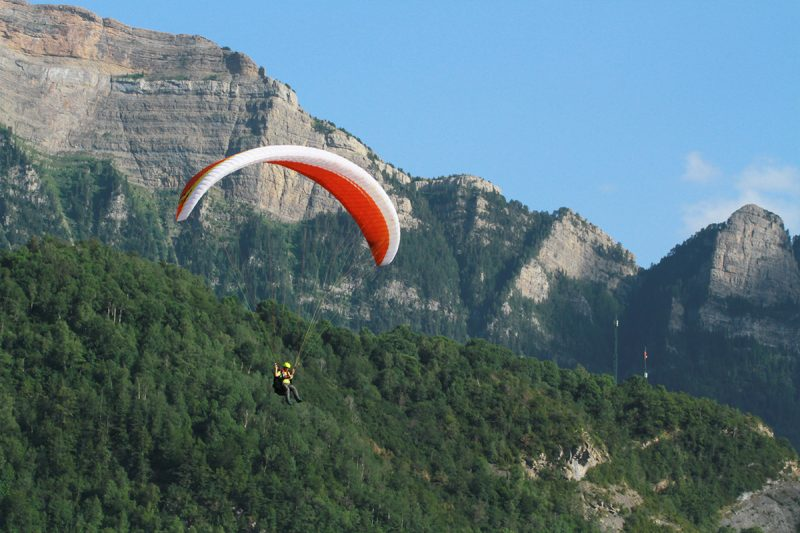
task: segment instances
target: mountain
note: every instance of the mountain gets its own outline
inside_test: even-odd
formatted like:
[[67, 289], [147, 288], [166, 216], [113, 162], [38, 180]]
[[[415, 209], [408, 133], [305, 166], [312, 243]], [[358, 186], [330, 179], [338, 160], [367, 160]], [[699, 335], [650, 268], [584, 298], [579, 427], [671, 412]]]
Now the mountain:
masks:
[[[358, 334], [323, 321], [308, 323], [271, 301], [250, 312], [234, 298], [217, 299], [203, 280], [171, 264], [150, 262], [91, 241], [73, 246], [55, 240], [33, 238], [28, 245], [0, 254], [0, 526], [3, 530], [125, 530], [458, 531], [510, 530], [519, 531], [716, 531], [721, 520], [762, 526], [777, 515], [787, 525], [796, 526], [790, 499], [755, 507], [769, 519], [752, 521], [757, 511], [727, 511], [740, 497], [764, 486], [787, 495], [800, 491], [797, 456], [785, 439], [777, 439], [759, 419], [713, 402], [667, 391], [637, 376], [617, 386], [611, 378], [519, 356], [479, 339], [463, 344], [444, 338], [423, 336], [403, 326], [377, 335], [364, 328]], [[290, 406], [272, 392], [272, 362], [293, 360], [303, 402]]]
[[[0, 5], [0, 88], [0, 115], [5, 126], [49, 154], [83, 153], [110, 160], [132, 183], [153, 190], [175, 190], [200, 169], [228, 154], [266, 144], [300, 144], [331, 150], [370, 170], [390, 190], [395, 183], [408, 183], [411, 177], [382, 161], [355, 137], [307, 114], [298, 105], [296, 94], [285, 84], [267, 77], [246, 55], [223, 48], [200, 36], [176, 35], [131, 28], [113, 20], [103, 19], [84, 9], [69, 6], [29, 5], [23, 1], [1, 0]], [[227, 201], [251, 205], [284, 221], [295, 221], [335, 209], [335, 201], [321, 189], [293, 173], [266, 165], [244, 170], [238, 178], [223, 184]], [[414, 219], [408, 203], [397, 202], [407, 220]]]
[[[306, 316], [322, 316], [336, 325], [384, 331], [406, 324], [416, 331], [459, 339], [482, 338], [507, 346], [516, 352], [595, 372], [614, 373], [615, 322], [619, 318], [619, 368], [621, 377], [642, 373], [642, 352], [647, 346], [650, 380], [669, 387], [711, 397], [759, 414], [781, 434], [800, 446], [797, 269], [800, 258], [800, 238], [790, 241], [778, 216], [748, 205], [726, 222], [705, 228], [649, 270], [639, 269], [632, 255], [596, 226], [567, 208], [551, 213], [537, 212], [504, 197], [496, 186], [476, 176], [458, 175], [430, 179], [414, 177], [384, 160], [355, 136], [302, 110], [291, 87], [270, 77], [244, 54], [221, 47], [199, 36], [173, 35], [132, 28], [72, 6], [29, 5], [23, 1], [0, 0], [0, 133], [0, 244], [13, 248], [47, 233], [74, 242], [96, 237], [113, 246], [148, 258], [178, 264], [207, 279], [219, 295], [235, 295], [253, 309], [264, 298], [277, 301]], [[389, 192], [400, 213], [403, 236], [400, 251], [391, 268], [376, 270], [359, 261], [359, 232], [328, 194], [291, 172], [269, 165], [251, 168], [223, 182], [204, 199], [188, 223], [176, 224], [172, 219], [178, 191], [188, 176], [219, 158], [257, 145], [297, 143], [333, 151], [368, 169]]]
[[[0, 0], [0, 120], [17, 141], [37, 151], [46, 161], [15, 167], [6, 187], [19, 187], [23, 176], [31, 193], [52, 167], [66, 167], [65, 159], [87, 157], [110, 162], [109, 169], [85, 168], [66, 178], [62, 173], [50, 180], [59, 193], [35, 200], [15, 193], [22, 205], [6, 207], [7, 231], [36, 234], [25, 229], [37, 200], [51, 205], [54, 219], [40, 222], [66, 238], [83, 238], [102, 230], [131, 232], [131, 238], [107, 235], [104, 240], [153, 258], [175, 261], [210, 279], [222, 294], [245, 293], [251, 302], [274, 296], [310, 313], [320, 287], [332, 295], [320, 311], [337, 323], [381, 329], [404, 323], [430, 333], [489, 338], [529, 353], [547, 352], [568, 365], [579, 361], [560, 341], [564, 335], [553, 322], [549, 308], [557, 305], [592, 323], [582, 348], [595, 345], [608, 321], [606, 298], [637, 270], [633, 257], [595, 226], [568, 210], [552, 214], [532, 212], [517, 202], [507, 202], [493, 184], [474, 176], [454, 176], [438, 179], [414, 178], [383, 160], [354, 136], [301, 110], [294, 92], [285, 84], [270, 78], [245, 55], [222, 48], [203, 38], [138, 30], [74, 7], [31, 5], [18, 1]], [[329, 260], [325, 251], [311, 249], [326, 232], [350, 237], [354, 230], [327, 192], [291, 171], [266, 165], [247, 168], [204, 200], [192, 221], [179, 227], [169, 221], [179, 186], [200, 168], [229, 154], [259, 145], [297, 143], [333, 151], [368, 169], [385, 187], [398, 207], [404, 236], [400, 255], [391, 269], [375, 273], [358, 270], [340, 278], [309, 266]], [[144, 216], [153, 241], [144, 248], [133, 241]], [[85, 197], [87, 189], [107, 190], [106, 197]], [[95, 222], [75, 221], [92, 210]], [[80, 209], [53, 205], [55, 197]], [[581, 361], [591, 368], [603, 369], [586, 356]], [[111, 185], [99, 174], [118, 173]], [[5, 241], [25, 242], [7, 234]], [[382, 287], [383, 299], [373, 296]]]
[[728, 335], [741, 335], [750, 337], [768, 346], [800, 347], [800, 266], [793, 254], [791, 242], [780, 218], [776, 215], [754, 205], [746, 205], [733, 214], [718, 231], [711, 261], [706, 300], [698, 311], [698, 317], [707, 330], [722, 331]]
[[[630, 299], [623, 322], [622, 341], [628, 354], [641, 354], [645, 345], [649, 351], [648, 365], [656, 382], [695, 394], [707, 395], [761, 414], [795, 442], [800, 442], [800, 266], [787, 233], [779, 217], [755, 205], [747, 205], [734, 212], [726, 222], [709, 226], [676, 248], [658, 264], [641, 275]], [[640, 373], [642, 359], [628, 358], [624, 365], [627, 373]]]

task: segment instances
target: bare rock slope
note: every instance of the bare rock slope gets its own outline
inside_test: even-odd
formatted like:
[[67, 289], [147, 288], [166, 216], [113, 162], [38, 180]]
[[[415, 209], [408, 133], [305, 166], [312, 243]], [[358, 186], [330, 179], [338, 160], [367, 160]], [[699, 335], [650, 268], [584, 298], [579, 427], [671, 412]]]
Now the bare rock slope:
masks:
[[[21, 1], [0, 0], [0, 121], [38, 148], [51, 153], [86, 153], [110, 159], [134, 182], [152, 189], [177, 188], [192, 174], [224, 155], [265, 144], [301, 144], [335, 151], [370, 169], [378, 179], [410, 180], [405, 174], [379, 160], [360, 141], [325, 122], [313, 118], [300, 108], [295, 93], [285, 84], [266, 76], [247, 55], [225, 49], [200, 36], [171, 34], [132, 28], [77, 7], [27, 4]], [[329, 197], [287, 171], [267, 165], [249, 169], [234, 183], [224, 184], [234, 200], [246, 202], [283, 220], [295, 221], [318, 212], [337, 208]]]
[[708, 299], [699, 311], [701, 321], [708, 329], [725, 331], [731, 334], [749, 336], [768, 346], [800, 346], [800, 332], [787, 321], [800, 307], [800, 267], [794, 257], [790, 240], [780, 217], [756, 205], [748, 204], [733, 213], [717, 234], [709, 270]]
[[743, 494], [734, 505], [724, 510], [720, 525], [730, 527], [738, 530], [757, 527], [764, 531], [775, 533], [794, 533], [800, 529], [800, 470], [795, 462], [788, 465], [781, 479], [770, 481], [761, 489], [755, 492]]

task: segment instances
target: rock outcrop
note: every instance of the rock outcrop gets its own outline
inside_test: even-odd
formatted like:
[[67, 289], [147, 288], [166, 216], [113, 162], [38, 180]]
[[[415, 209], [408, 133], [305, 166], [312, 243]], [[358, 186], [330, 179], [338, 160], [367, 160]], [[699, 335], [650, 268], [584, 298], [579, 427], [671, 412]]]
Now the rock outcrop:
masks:
[[588, 222], [569, 209], [561, 211], [549, 235], [544, 241], [535, 257], [523, 266], [515, 282], [515, 288], [521, 296], [538, 303], [548, 298], [552, 278], [559, 273], [574, 279], [601, 283], [612, 291], [617, 289], [623, 280], [635, 275], [638, 271], [633, 254], [625, 250], [598, 227]]
[[566, 479], [574, 481], [582, 481], [592, 468], [609, 461], [608, 451], [601, 446], [593, 444], [593, 439], [585, 431], [581, 436], [581, 443], [574, 449], [566, 451], [562, 449], [556, 457], [550, 458], [543, 452], [537, 457], [522, 457], [520, 463], [528, 477], [532, 479], [538, 478], [543, 470], [550, 469], [558, 471]]
[[793, 256], [792, 244], [779, 216], [753, 204], [748, 204], [733, 213], [719, 233], [711, 267], [709, 295], [718, 298], [737, 297], [766, 306], [788, 302], [795, 304], [800, 303], [800, 270]]
[[[392, 180], [408, 182], [409, 176], [380, 160], [358, 139], [306, 113], [299, 106], [295, 93], [285, 84], [266, 76], [246, 55], [223, 48], [200, 36], [170, 34], [132, 28], [111, 19], [103, 19], [83, 9], [69, 6], [29, 5], [20, 1], [0, 0], [0, 122], [40, 149], [50, 153], [85, 153], [112, 160], [133, 182], [151, 189], [177, 189], [195, 172], [223, 156], [258, 145], [295, 143], [327, 149], [340, 154], [367, 168], [390, 189]], [[238, 178], [221, 184], [232, 201], [244, 202], [285, 221], [296, 221], [339, 206], [325, 191], [285, 169], [264, 165], [244, 170]], [[407, 224], [414, 224], [410, 203], [401, 201], [401, 218]]]
[[797, 319], [800, 312], [800, 269], [793, 255], [792, 244], [779, 216], [750, 203], [737, 210], [718, 231], [710, 265], [707, 300], [699, 310], [700, 320], [706, 328], [751, 337], [768, 346], [800, 346], [800, 332], [792, 323], [792, 318]]
[[471, 188], [483, 192], [501, 194], [502, 192], [499, 187], [484, 179], [477, 176], [465, 174], [460, 174], [440, 178], [433, 180], [420, 180], [414, 183], [417, 189], [423, 189], [429, 186], [434, 185], [440, 186], [447, 185], [463, 188]]
[[625, 524], [625, 516], [630, 514], [632, 510], [640, 506], [644, 501], [640, 494], [625, 485], [612, 485], [604, 487], [582, 480], [579, 484], [583, 514], [584, 518], [595, 524], [604, 532], [618, 532], [623, 531]]
[[800, 529], [800, 470], [795, 462], [787, 466], [781, 479], [769, 481], [763, 488], [755, 492], [743, 494], [733, 506], [723, 510], [720, 525], [729, 527], [738, 531], [742, 529], [758, 527], [762, 530], [777, 533], [794, 533]]

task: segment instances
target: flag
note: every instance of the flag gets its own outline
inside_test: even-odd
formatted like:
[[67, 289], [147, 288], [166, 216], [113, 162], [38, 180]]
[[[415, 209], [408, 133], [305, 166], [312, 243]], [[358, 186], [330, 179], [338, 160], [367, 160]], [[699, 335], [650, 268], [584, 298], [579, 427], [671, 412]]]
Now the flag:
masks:
[[646, 348], [644, 351], [644, 359], [646, 360], [648, 356], [647, 353]]

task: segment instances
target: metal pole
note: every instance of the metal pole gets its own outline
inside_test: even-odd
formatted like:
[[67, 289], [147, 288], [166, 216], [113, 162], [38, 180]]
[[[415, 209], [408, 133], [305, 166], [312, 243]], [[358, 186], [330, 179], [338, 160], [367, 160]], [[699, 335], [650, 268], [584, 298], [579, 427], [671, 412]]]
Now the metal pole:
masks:
[[618, 382], [618, 331], [619, 321], [615, 316], [614, 327], [614, 352], [613, 367], [615, 384], [619, 383]]

